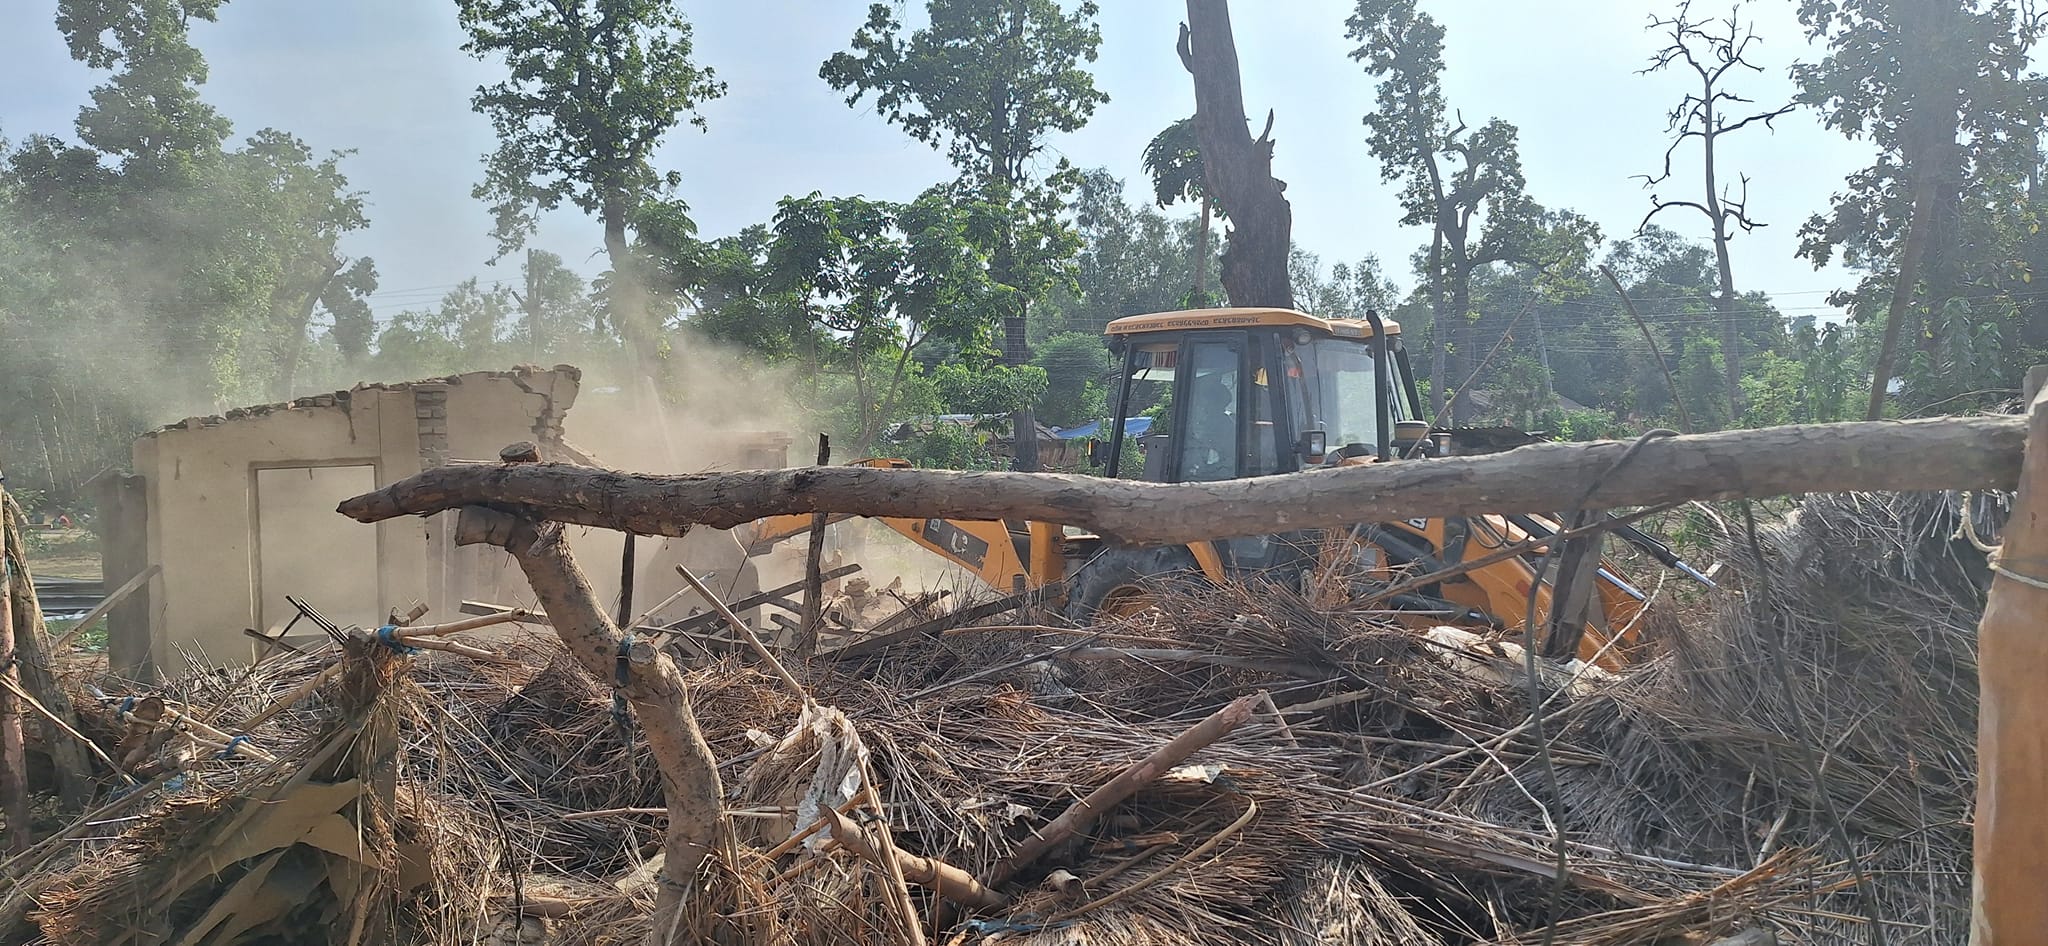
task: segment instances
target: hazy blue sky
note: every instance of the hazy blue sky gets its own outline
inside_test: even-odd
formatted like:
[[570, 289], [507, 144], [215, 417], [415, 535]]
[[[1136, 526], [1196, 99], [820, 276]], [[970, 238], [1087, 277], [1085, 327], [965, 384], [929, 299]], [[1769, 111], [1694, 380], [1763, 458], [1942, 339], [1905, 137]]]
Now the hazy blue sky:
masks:
[[[289, 130], [321, 149], [353, 148], [344, 171], [368, 195], [372, 225], [345, 248], [377, 259], [384, 288], [373, 301], [380, 318], [428, 302], [465, 277], [510, 278], [509, 266], [487, 269], [489, 216], [469, 194], [493, 140], [487, 123], [468, 109], [472, 91], [498, 71], [461, 53], [454, 3], [431, 0], [234, 0], [194, 33], [213, 70], [204, 94], [245, 135], [267, 125]], [[952, 173], [942, 158], [864, 108], [851, 109], [815, 75], [821, 61], [844, 45], [865, 17], [866, 0], [702, 0], [683, 4], [696, 25], [698, 54], [731, 86], [728, 96], [705, 107], [709, 132], [677, 131], [658, 158], [683, 174], [682, 194], [708, 237], [768, 219], [778, 198], [793, 193], [906, 198]], [[1475, 124], [1496, 115], [1518, 124], [1530, 190], [1540, 201], [1589, 215], [1611, 239], [1633, 232], [1649, 203], [1635, 175], [1661, 163], [1665, 114], [1685, 88], [1679, 77], [1636, 75], [1658, 43], [1643, 25], [1670, 4], [1637, 0], [1425, 0], [1448, 28], [1448, 100]], [[1332, 262], [1377, 253], [1404, 287], [1413, 281], [1406, 262], [1427, 231], [1397, 226], [1398, 210], [1365, 146], [1360, 118], [1372, 103], [1372, 84], [1351, 59], [1342, 24], [1352, 5], [1338, 0], [1240, 0], [1233, 12], [1250, 113], [1276, 110], [1276, 174], [1289, 184], [1297, 242]], [[1870, 162], [1868, 147], [1824, 130], [1809, 112], [1779, 120], [1777, 132], [1738, 135], [1723, 152], [1724, 178], [1748, 172], [1752, 212], [1771, 226], [1736, 241], [1737, 276], [1742, 288], [1770, 290], [1787, 311], [1823, 312], [1822, 295], [1851, 281], [1839, 270], [1816, 271], [1793, 256], [1799, 223], [1825, 206], [1847, 172]], [[1096, 81], [1112, 97], [1084, 131], [1054, 141], [1056, 151], [1084, 167], [1107, 166], [1138, 190], [1140, 148], [1158, 128], [1193, 111], [1191, 87], [1172, 50], [1184, 6], [1173, 0], [1102, 0], [1104, 38]], [[69, 58], [52, 23], [56, 0], [0, 2], [0, 135], [71, 131], [73, 118], [99, 76]], [[1791, 95], [1787, 65], [1822, 54], [1806, 45], [1787, 1], [1758, 0], [1743, 7], [1767, 41], [1756, 52], [1766, 69], [1741, 87], [1765, 104]], [[587, 274], [602, 268], [597, 227], [571, 210], [546, 219], [537, 245], [559, 252]], [[1662, 223], [1702, 237], [1704, 217], [1668, 212]], [[1681, 162], [1681, 182], [1693, 181], [1695, 163]]]

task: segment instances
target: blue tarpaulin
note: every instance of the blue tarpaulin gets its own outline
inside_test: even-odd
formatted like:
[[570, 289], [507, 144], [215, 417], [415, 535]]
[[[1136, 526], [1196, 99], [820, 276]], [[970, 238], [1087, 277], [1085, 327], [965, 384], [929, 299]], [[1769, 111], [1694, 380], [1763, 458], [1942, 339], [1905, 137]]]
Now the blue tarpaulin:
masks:
[[[1061, 439], [1077, 439], [1104, 437], [1103, 425], [1099, 420], [1075, 427], [1058, 430], [1055, 435]], [[1153, 419], [1149, 417], [1135, 417], [1123, 419], [1125, 437], [1135, 437], [1142, 436], [1149, 432]]]

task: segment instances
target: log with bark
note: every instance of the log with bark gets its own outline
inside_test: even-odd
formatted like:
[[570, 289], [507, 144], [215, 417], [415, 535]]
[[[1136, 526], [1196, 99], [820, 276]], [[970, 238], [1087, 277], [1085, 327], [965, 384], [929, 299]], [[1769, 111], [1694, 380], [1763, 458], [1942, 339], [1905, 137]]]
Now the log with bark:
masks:
[[831, 467], [689, 475], [629, 474], [566, 464], [466, 465], [437, 467], [339, 504], [339, 512], [366, 523], [478, 504], [519, 511], [534, 518], [677, 537], [697, 523], [723, 529], [766, 516], [825, 511], [880, 517], [937, 517], [976, 520], [1029, 519], [1084, 526], [1131, 543], [1162, 544], [1294, 530], [1329, 524], [1482, 513], [1541, 513], [1576, 507], [1613, 509], [1692, 499], [1756, 498], [1814, 492], [2011, 488], [2017, 482], [2026, 421], [2015, 417], [1971, 417], [1775, 427], [1648, 439], [1639, 446], [1618, 442], [1539, 444], [1483, 456], [1403, 461], [1223, 482], [1167, 485], [1075, 475]]
[[[0, 814], [4, 814], [6, 846], [10, 853], [19, 853], [28, 849], [32, 840], [32, 831], [26, 775], [26, 758], [22, 717], [21, 691], [15, 628], [12, 616], [13, 571], [0, 564], [0, 677], [9, 685], [0, 687]], [[4, 530], [0, 530], [0, 561], [4, 561], [8, 549]], [[5, 490], [0, 487], [0, 500], [4, 500]]]

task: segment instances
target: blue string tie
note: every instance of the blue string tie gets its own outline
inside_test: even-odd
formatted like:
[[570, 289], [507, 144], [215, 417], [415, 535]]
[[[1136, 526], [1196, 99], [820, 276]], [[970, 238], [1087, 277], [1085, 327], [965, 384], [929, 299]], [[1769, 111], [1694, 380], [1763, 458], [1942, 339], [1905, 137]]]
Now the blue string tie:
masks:
[[218, 758], [223, 759], [229, 759], [234, 757], [236, 748], [248, 738], [246, 734], [234, 736], [218, 754]]
[[418, 652], [418, 648], [409, 645], [397, 636], [398, 625], [384, 625], [378, 629], [375, 636], [378, 642], [398, 654], [410, 654]]
[[124, 698], [116, 715], [126, 715], [131, 712], [136, 702], [135, 696], [129, 696]]

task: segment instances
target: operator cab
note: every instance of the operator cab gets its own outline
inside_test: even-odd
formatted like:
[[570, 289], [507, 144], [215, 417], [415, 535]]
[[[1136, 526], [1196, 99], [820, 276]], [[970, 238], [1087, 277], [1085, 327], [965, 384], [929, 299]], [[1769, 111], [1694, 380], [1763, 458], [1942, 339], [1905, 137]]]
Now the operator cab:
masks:
[[1396, 324], [1369, 313], [1365, 319], [1325, 319], [1282, 308], [1216, 308], [1133, 316], [1112, 321], [1106, 329], [1107, 342], [1123, 363], [1112, 396], [1112, 416], [1127, 419], [1112, 431], [1106, 454], [1098, 460], [1112, 478], [1121, 475], [1162, 483], [1211, 482], [1330, 466], [1355, 458], [1391, 459], [1397, 424], [1412, 432], [1420, 405]]

